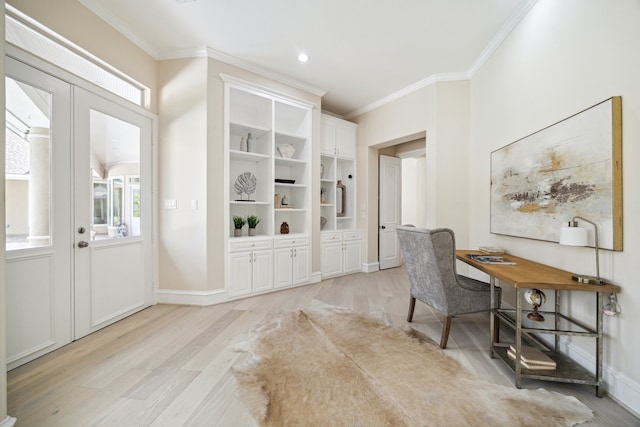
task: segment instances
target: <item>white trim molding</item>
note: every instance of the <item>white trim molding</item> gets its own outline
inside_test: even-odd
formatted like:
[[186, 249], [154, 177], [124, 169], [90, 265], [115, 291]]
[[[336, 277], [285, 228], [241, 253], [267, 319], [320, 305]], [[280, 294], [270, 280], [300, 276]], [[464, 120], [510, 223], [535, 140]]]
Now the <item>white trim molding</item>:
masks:
[[452, 81], [459, 81], [470, 80], [481, 67], [491, 56], [514, 29], [522, 20], [539, 0], [529, 0], [516, 10], [500, 29], [474, 62], [466, 72], [438, 74], [435, 74], [380, 99], [351, 112], [344, 116], [345, 119], [350, 120], [372, 110], [392, 102], [402, 97], [428, 86], [439, 82]]
[[0, 422], [0, 427], [13, 427], [16, 423], [17, 419], [15, 417], [7, 416], [5, 419]]
[[370, 273], [375, 272], [380, 270], [379, 266], [379, 262], [374, 262], [372, 263], [362, 263], [362, 272], [366, 273]]
[[226, 289], [221, 289], [209, 291], [170, 290], [166, 289], [159, 289], [156, 291], [157, 297], [157, 302], [159, 303], [185, 305], [204, 306], [214, 305], [228, 301], [229, 297]]

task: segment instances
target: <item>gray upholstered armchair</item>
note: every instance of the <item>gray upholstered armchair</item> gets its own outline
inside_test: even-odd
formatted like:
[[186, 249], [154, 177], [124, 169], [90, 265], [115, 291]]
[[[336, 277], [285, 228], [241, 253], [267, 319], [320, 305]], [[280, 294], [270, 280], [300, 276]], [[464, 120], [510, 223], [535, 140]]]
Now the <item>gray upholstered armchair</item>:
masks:
[[[442, 349], [446, 348], [452, 317], [458, 315], [486, 311], [491, 309], [490, 284], [456, 274], [455, 248], [455, 237], [452, 230], [443, 228], [430, 230], [406, 226], [397, 226], [397, 233], [410, 284], [410, 303], [407, 321], [411, 323], [415, 306], [416, 299], [425, 303], [445, 315], [444, 323], [440, 345]], [[496, 307], [500, 307], [501, 295], [501, 289], [496, 286], [494, 295]]]

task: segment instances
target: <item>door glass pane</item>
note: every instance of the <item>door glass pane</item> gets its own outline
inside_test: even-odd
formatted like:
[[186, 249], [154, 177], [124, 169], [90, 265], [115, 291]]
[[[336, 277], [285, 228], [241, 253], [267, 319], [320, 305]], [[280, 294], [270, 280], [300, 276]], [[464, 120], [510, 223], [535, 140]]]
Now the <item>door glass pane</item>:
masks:
[[90, 131], [92, 196], [91, 229], [92, 240], [120, 238], [140, 235], [140, 199], [140, 141], [141, 135], [140, 128], [127, 122], [92, 109], [90, 115]]
[[51, 142], [50, 129], [51, 107], [51, 94], [26, 84], [7, 77], [5, 81], [6, 85], [6, 126], [5, 130], [6, 144], [5, 172], [6, 210], [6, 250], [13, 250], [34, 247], [50, 246], [52, 241], [51, 230]]

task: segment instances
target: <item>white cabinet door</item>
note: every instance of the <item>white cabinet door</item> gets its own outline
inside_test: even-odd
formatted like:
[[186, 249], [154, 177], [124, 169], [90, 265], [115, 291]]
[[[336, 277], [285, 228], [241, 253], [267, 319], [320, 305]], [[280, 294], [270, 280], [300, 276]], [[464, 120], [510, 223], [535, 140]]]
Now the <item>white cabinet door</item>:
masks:
[[250, 293], [252, 288], [252, 252], [242, 252], [240, 253], [231, 253], [229, 256], [229, 264], [230, 268], [229, 275], [229, 296], [235, 296], [244, 295]]
[[252, 281], [253, 285], [252, 287], [253, 291], [262, 291], [274, 288], [273, 287], [273, 258], [272, 251], [268, 250], [260, 251], [253, 252], [253, 261], [252, 272], [253, 276]]
[[335, 123], [323, 119], [321, 126], [321, 154], [333, 156], [335, 155], [336, 139], [336, 127]]
[[293, 253], [291, 248], [282, 248], [274, 250], [275, 260], [275, 286], [276, 288], [288, 286], [292, 284], [292, 268], [293, 260], [292, 255]]
[[361, 241], [348, 241], [344, 243], [344, 253], [343, 272], [347, 273], [359, 271], [361, 270], [361, 256], [362, 248]]
[[345, 158], [354, 159], [356, 150], [356, 128], [351, 126], [337, 125], [336, 130], [336, 153], [338, 157]]
[[296, 284], [308, 282], [310, 278], [310, 267], [309, 246], [302, 246], [294, 248], [293, 265], [293, 284]]
[[342, 273], [342, 242], [322, 243], [322, 252], [321, 256], [322, 264], [322, 277], [337, 275]]

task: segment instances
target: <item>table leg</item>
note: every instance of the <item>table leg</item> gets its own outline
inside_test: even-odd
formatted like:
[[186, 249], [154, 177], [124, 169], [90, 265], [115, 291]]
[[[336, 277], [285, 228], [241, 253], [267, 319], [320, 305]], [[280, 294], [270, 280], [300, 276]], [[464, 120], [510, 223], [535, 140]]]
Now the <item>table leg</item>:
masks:
[[[554, 290], [555, 313], [554, 315], [555, 319], [555, 326], [554, 328], [556, 331], [559, 330], [559, 317], [560, 309], [559, 292], [556, 290]], [[555, 335], [554, 340], [554, 351], [556, 354], [560, 352], [559, 347], [560, 335], [558, 334], [553, 334]]]
[[516, 326], [515, 345], [516, 349], [515, 372], [515, 385], [517, 388], [521, 388], [521, 380], [522, 368], [521, 361], [522, 339], [522, 297], [520, 288], [516, 288]]
[[602, 385], [602, 375], [603, 353], [603, 309], [602, 305], [603, 297], [603, 292], [596, 292], [596, 301], [597, 323], [597, 330], [596, 345], [597, 349], [596, 356], [596, 397], [603, 397], [604, 391]]
[[490, 321], [490, 357], [495, 359], [494, 351], [496, 324], [495, 325], [496, 320], [495, 309], [496, 309], [494, 292], [495, 290], [495, 277], [490, 276], [490, 304], [491, 308]]

